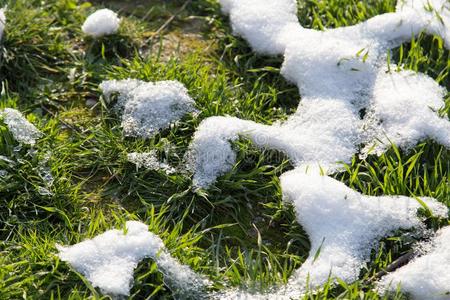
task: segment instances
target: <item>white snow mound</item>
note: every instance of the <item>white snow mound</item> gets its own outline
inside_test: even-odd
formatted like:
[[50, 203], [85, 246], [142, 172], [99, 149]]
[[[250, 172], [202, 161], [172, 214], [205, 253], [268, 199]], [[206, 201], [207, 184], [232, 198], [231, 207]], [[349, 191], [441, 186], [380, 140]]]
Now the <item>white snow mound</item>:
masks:
[[120, 25], [120, 20], [115, 12], [108, 9], [100, 9], [95, 12], [88, 17], [82, 26], [82, 31], [86, 34], [92, 36], [96, 38], [101, 37], [107, 35], [115, 34], [118, 30]]
[[110, 100], [112, 94], [118, 94], [118, 102], [116, 105], [118, 112], [122, 113], [122, 127], [125, 135], [136, 137], [149, 138], [155, 135], [159, 130], [167, 128], [181, 119], [185, 114], [197, 111], [194, 107], [195, 103], [188, 93], [187, 89], [182, 84], [177, 81], [148, 82], [132, 79], [116, 80], [105, 81], [101, 83], [100, 87], [106, 99]]
[[37, 139], [39, 139], [42, 135], [42, 133], [22, 115], [22, 113], [14, 109], [6, 108], [2, 111], [0, 111], [0, 117], [7, 126], [9, 130], [15, 139], [19, 142], [24, 144], [33, 145], [35, 144]]
[[187, 292], [197, 292], [209, 282], [198, 276], [188, 267], [179, 263], [176, 259], [172, 257], [165, 247], [163, 241], [156, 235], [148, 231], [148, 226], [138, 221], [127, 221], [126, 226], [126, 231], [113, 229], [105, 232], [93, 238], [71, 246], [65, 247], [57, 245], [60, 259], [68, 263], [89, 280], [94, 287], [99, 287], [104, 293], [114, 295], [129, 295], [133, 279], [133, 272], [139, 262], [146, 257], [152, 258], [165, 277], [165, 282], [174, 293]]
[[[347, 282], [352, 282], [358, 279], [360, 271], [369, 260], [371, 249], [377, 246], [377, 241], [400, 229], [419, 229], [424, 228], [421, 218], [417, 216], [418, 209], [422, 207], [417, 199], [401, 196], [391, 196], [373, 197], [365, 196], [351, 189], [342, 183], [327, 176], [309, 175], [297, 170], [285, 173], [281, 177], [281, 185], [284, 197], [294, 205], [298, 221], [307, 233], [311, 243], [310, 254], [308, 258], [290, 279], [287, 288], [287, 294], [298, 297], [301, 288], [317, 288], [326, 283], [329, 278], [333, 279], [337, 277]], [[448, 208], [444, 205], [431, 198], [420, 198], [436, 216], [447, 217]]]
[[435, 300], [439, 300], [450, 299], [450, 227], [445, 227], [438, 231], [434, 239], [431, 243], [431, 250], [426, 254], [418, 258], [394, 272], [383, 277], [379, 284], [380, 291], [396, 291], [399, 285], [401, 290], [409, 295], [414, 299], [420, 300], [424, 299]]

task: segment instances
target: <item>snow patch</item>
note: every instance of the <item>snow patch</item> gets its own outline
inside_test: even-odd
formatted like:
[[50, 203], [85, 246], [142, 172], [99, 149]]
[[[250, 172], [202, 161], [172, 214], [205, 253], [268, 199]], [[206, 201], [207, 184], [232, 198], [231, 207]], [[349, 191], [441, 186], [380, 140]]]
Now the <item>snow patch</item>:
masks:
[[126, 231], [113, 229], [105, 232], [93, 238], [71, 246], [65, 247], [57, 245], [60, 259], [68, 263], [89, 280], [94, 287], [99, 287], [105, 294], [129, 296], [133, 280], [133, 271], [141, 260], [147, 257], [152, 258], [165, 278], [165, 282], [174, 293], [184, 292], [189, 293], [197, 293], [210, 283], [195, 273], [188, 267], [182, 264], [170, 255], [163, 242], [158, 236], [148, 231], [148, 226], [138, 221], [127, 221], [126, 226]]
[[175, 169], [168, 164], [160, 161], [157, 156], [157, 151], [153, 150], [149, 152], [140, 153], [134, 152], [127, 154], [128, 161], [136, 165], [137, 169], [142, 167], [146, 169], [158, 171], [162, 170], [168, 174], [171, 174], [175, 172]]
[[187, 89], [182, 84], [177, 81], [146, 82], [133, 79], [128, 79], [124, 80], [117, 80], [103, 81], [100, 86], [106, 99], [110, 101], [113, 94], [118, 94], [118, 101], [116, 105], [116, 110], [122, 114], [122, 127], [125, 135], [136, 137], [149, 138], [155, 135], [159, 130], [167, 128], [181, 119], [185, 114], [197, 111], [194, 107], [195, 103], [188, 93]]
[[363, 156], [375, 149], [374, 153], [381, 154], [390, 145], [387, 141], [394, 141], [400, 148], [409, 149], [422, 139], [431, 138], [450, 148], [450, 123], [447, 118], [440, 118], [437, 110], [441, 108], [446, 90], [425, 75], [403, 71], [386, 75], [386, 52], [423, 32], [441, 35], [449, 48], [448, 26], [441, 26], [450, 22], [449, 5], [447, 1], [440, 0], [426, 1], [412, 0], [397, 4], [397, 12], [379, 15], [357, 25], [320, 31], [303, 28], [297, 20], [295, 0], [272, 1], [268, 0], [221, 0], [223, 11], [229, 14], [234, 32], [247, 40], [256, 52], [267, 54], [284, 54], [285, 59], [280, 73], [298, 86], [302, 98], [296, 113], [285, 122], [269, 126], [246, 120], [213, 117], [202, 122], [193, 139], [188, 157], [194, 172], [194, 186], [205, 187], [214, 183], [217, 177], [229, 171], [235, 162], [236, 157], [230, 143], [240, 137], [247, 137], [258, 146], [283, 151], [297, 168], [331, 174], [339, 170], [343, 163], [350, 163], [352, 156], [358, 152], [361, 145], [366, 146], [362, 152]]
[[88, 17], [82, 26], [82, 31], [86, 34], [92, 36], [96, 38], [101, 37], [107, 35], [115, 34], [118, 30], [120, 25], [120, 20], [115, 12], [108, 9], [100, 9], [95, 12]]
[[414, 299], [418, 300], [422, 299], [437, 300], [450, 298], [450, 274], [448, 271], [450, 268], [450, 227], [446, 227], [438, 231], [434, 239], [431, 243], [431, 248], [428, 253], [418, 258], [394, 272], [387, 275], [380, 280], [379, 287], [381, 292], [390, 291], [395, 292], [400, 285], [401, 290], [409, 294]]
[[[316, 288], [326, 283], [329, 278], [333, 279], [337, 277], [347, 282], [352, 282], [358, 279], [359, 273], [369, 260], [371, 249], [377, 246], [378, 240], [391, 234], [400, 229], [424, 229], [421, 218], [417, 216], [417, 211], [422, 207], [417, 199], [401, 196], [387, 196], [375, 197], [365, 196], [351, 189], [344, 184], [328, 176], [308, 175], [298, 170], [294, 170], [281, 175], [281, 185], [284, 197], [294, 205], [298, 221], [307, 233], [311, 243], [310, 254], [308, 258], [290, 279], [287, 288], [287, 294], [298, 295], [298, 288]], [[434, 199], [420, 197], [435, 216], [447, 217], [448, 208]]]
[[2, 39], [4, 31], [6, 24], [6, 19], [5, 12], [6, 8], [1, 8], [0, 11], [0, 40]]
[[14, 109], [6, 108], [0, 112], [0, 117], [7, 126], [9, 130], [15, 139], [20, 143], [31, 145], [35, 144], [37, 139], [39, 139], [42, 135], [42, 133], [22, 115], [22, 113]]

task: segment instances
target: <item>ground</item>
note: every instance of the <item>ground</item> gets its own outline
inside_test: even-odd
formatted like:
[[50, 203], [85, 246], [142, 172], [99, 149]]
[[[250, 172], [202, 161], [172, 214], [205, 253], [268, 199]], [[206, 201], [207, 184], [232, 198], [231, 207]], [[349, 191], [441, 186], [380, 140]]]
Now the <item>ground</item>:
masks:
[[[230, 25], [215, 0], [194, 0], [181, 10], [184, 1], [140, 1], [13, 0], [0, 2], [8, 5], [6, 30], [0, 49], [1, 107], [16, 107], [45, 134], [34, 147], [21, 146], [12, 139], [4, 124], [0, 123], [0, 169], [7, 171], [0, 179], [0, 299], [66, 299], [107, 298], [56, 256], [56, 244], [74, 244], [113, 227], [121, 228], [127, 220], [141, 220], [162, 237], [171, 253], [184, 263], [213, 279], [216, 291], [228, 285], [262, 289], [277, 283], [283, 283], [308, 255], [308, 238], [296, 221], [293, 208], [282, 202], [278, 176], [292, 167], [282, 154], [271, 151], [260, 151], [245, 140], [237, 142], [238, 162], [231, 172], [222, 177], [211, 189], [196, 191], [191, 187], [191, 174], [184, 172], [168, 175], [162, 172], [139, 170], [127, 161], [127, 153], [157, 150], [174, 165], [182, 165], [184, 153], [199, 122], [209, 116], [229, 115], [269, 124], [283, 119], [296, 110], [300, 98], [296, 87], [285, 81], [279, 73], [282, 58], [261, 57], [253, 53], [245, 41], [232, 36]], [[450, 152], [431, 142], [423, 142], [407, 154], [393, 148], [384, 155], [362, 160], [356, 156], [346, 171], [334, 176], [349, 186], [367, 195], [386, 195], [431, 196], [450, 206], [449, 171]], [[121, 79], [130, 77], [150, 81], [175, 79], [185, 84], [200, 110], [199, 115], [186, 117], [176, 126], [148, 140], [123, 137], [118, 117], [101, 96], [98, 85], [103, 79]], [[394, 10], [396, 0], [334, 0], [324, 1], [308, 0], [299, 2], [299, 19], [303, 26], [317, 29], [355, 24], [375, 15]], [[305, 299], [380, 299], [373, 290], [373, 275], [410, 249], [416, 237], [400, 232], [395, 236], [383, 240], [379, 249], [374, 249], [371, 263], [362, 273], [358, 282], [327, 287]], [[390, 57], [407, 68], [428, 74], [444, 86], [449, 87], [450, 57], [437, 37], [422, 36], [395, 50]], [[136, 271], [131, 299], [172, 298], [152, 260], [143, 260]], [[94, 41], [82, 33], [81, 24], [96, 8], [108, 7], [118, 11], [123, 20], [120, 33]], [[429, 228], [436, 229], [450, 223], [429, 218], [427, 222]], [[174, 20], [160, 31], [161, 26], [175, 13]], [[13, 158], [17, 163], [10, 164], [3, 156]], [[404, 295], [391, 296], [402, 300]], [[44, 187], [51, 193], [42, 193]], [[51, 173], [53, 180], [44, 175]]]

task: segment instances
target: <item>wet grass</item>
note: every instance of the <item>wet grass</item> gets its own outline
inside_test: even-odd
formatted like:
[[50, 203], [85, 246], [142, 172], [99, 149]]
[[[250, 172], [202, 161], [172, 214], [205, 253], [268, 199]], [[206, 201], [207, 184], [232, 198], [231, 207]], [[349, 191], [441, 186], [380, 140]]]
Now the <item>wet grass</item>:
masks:
[[[198, 124], [208, 116], [230, 115], [267, 124], [283, 119], [295, 111], [300, 98], [296, 87], [286, 82], [278, 72], [282, 59], [256, 56], [244, 41], [233, 36], [228, 20], [221, 15], [218, 4], [212, 0], [194, 0], [159, 36], [154, 35], [168, 18], [182, 7], [183, 1], [123, 1], [18, 0], [0, 2], [8, 5], [6, 32], [0, 47], [0, 79], [2, 83], [0, 107], [17, 107], [45, 134], [33, 148], [18, 146], [4, 125], [0, 124], [0, 154], [9, 159], [0, 159], [0, 168], [8, 173], [0, 178], [0, 299], [61, 299], [108, 298], [88, 285], [82, 277], [57, 258], [55, 244], [73, 244], [134, 219], [146, 222], [155, 233], [160, 234], [170, 251], [183, 262], [214, 280], [216, 290], [230, 285], [262, 288], [284, 282], [308, 255], [309, 239], [296, 221], [293, 209], [282, 202], [278, 177], [291, 167], [285, 157], [273, 151], [260, 151], [245, 140], [237, 142], [238, 162], [231, 172], [221, 178], [214, 187], [201, 193], [192, 191], [190, 174], [181, 173], [167, 175], [161, 172], [138, 170], [125, 159], [128, 152], [141, 152], [156, 149], [174, 165], [183, 165], [182, 158]], [[425, 141], [407, 154], [393, 148], [382, 156], [360, 161], [356, 156], [345, 172], [336, 177], [351, 187], [368, 195], [397, 194], [412, 196], [432, 196], [449, 205], [449, 152], [436, 144]], [[199, 116], [188, 116], [176, 126], [148, 140], [123, 138], [117, 117], [101, 98], [98, 85], [104, 79], [120, 79], [129, 77], [150, 81], [175, 79], [185, 84], [200, 110]], [[299, 18], [304, 26], [318, 28], [343, 26], [357, 23], [374, 15], [394, 10], [395, 1], [355, 1], [351, 0], [311, 1], [300, 1]], [[410, 248], [409, 237], [399, 234], [383, 241], [379, 250], [374, 249], [372, 261], [357, 283], [326, 286], [320, 293], [308, 295], [305, 299], [379, 299], [368, 279]], [[439, 39], [422, 36], [394, 51], [392, 57], [408, 68], [426, 73], [448, 88], [450, 60]], [[118, 34], [97, 41], [84, 36], [80, 28], [86, 16], [98, 7], [112, 7], [122, 15], [123, 23]], [[131, 299], [172, 298], [152, 260], [144, 260], [136, 270]], [[449, 222], [430, 220], [427, 225], [435, 229]], [[403, 295], [391, 296], [400, 299]]]

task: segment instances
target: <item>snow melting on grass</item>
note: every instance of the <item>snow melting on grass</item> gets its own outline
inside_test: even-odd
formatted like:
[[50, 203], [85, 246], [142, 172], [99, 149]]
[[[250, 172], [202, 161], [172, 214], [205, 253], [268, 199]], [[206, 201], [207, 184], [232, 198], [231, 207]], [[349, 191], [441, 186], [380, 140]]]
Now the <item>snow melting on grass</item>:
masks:
[[126, 231], [113, 229], [105, 232], [95, 237], [72, 246], [65, 247], [57, 245], [60, 259], [65, 261], [88, 279], [94, 287], [98, 287], [105, 293], [113, 295], [129, 295], [133, 280], [133, 271], [141, 260], [147, 257], [152, 258], [165, 278], [165, 282], [174, 293], [196, 294], [210, 284], [207, 280], [194, 273], [191, 269], [172, 257], [165, 247], [163, 241], [156, 235], [148, 231], [148, 226], [138, 221], [127, 221], [126, 226]]
[[172, 124], [180, 120], [185, 114], [196, 111], [193, 99], [188, 95], [188, 91], [182, 84], [177, 81], [146, 82], [133, 79], [128, 79], [124, 80], [116, 80], [104, 81], [100, 86], [106, 99], [111, 100], [111, 95], [118, 94], [118, 101], [116, 105], [117, 110], [122, 114], [122, 127], [125, 135], [136, 137], [149, 138], [156, 134], [159, 130], [168, 128]]
[[[353, 190], [331, 177], [314, 174], [307, 174], [298, 169], [286, 173], [281, 176], [281, 185], [285, 200], [293, 204], [299, 222], [307, 233], [311, 243], [311, 248], [309, 256], [299, 269], [294, 272], [286, 286], [271, 289], [266, 293], [253, 293], [243, 290], [229, 290], [218, 294], [216, 299], [297, 299], [307, 292], [318, 288], [330, 280], [334, 282], [337, 277], [345, 282], [351, 282], [357, 280], [361, 270], [370, 259], [371, 250], [376, 248], [379, 240], [392, 234], [396, 231], [409, 229], [426, 230], [422, 220], [417, 214], [419, 209], [423, 207], [417, 199], [401, 196], [389, 196], [375, 197], [365, 196]], [[432, 198], [420, 198], [426, 206], [435, 216], [447, 217], [448, 208]], [[443, 274], [438, 271], [434, 278]], [[446, 263], [448, 267], [448, 255]]]
[[424, 255], [417, 258], [413, 261], [392, 273], [387, 275], [380, 281], [379, 285], [380, 291], [390, 291], [395, 292], [400, 285], [401, 290], [407, 293], [414, 299], [420, 300], [423, 299], [435, 300], [442, 299], [450, 299], [450, 227], [445, 227], [437, 232], [436, 236], [431, 243], [431, 249]]
[[[391, 234], [400, 229], [424, 229], [421, 218], [417, 216], [417, 210], [423, 207], [417, 199], [401, 196], [389, 196], [375, 197], [365, 196], [351, 189], [340, 182], [327, 176], [313, 175], [308, 175], [298, 170], [294, 170], [281, 175], [281, 185], [284, 197], [294, 205], [298, 221], [307, 233], [311, 243], [310, 254], [308, 258], [289, 280], [287, 290], [288, 294], [297, 295], [298, 289], [303, 287], [316, 288], [326, 283], [329, 278], [333, 279], [337, 277], [348, 283], [357, 280], [361, 270], [369, 260], [371, 251], [377, 244], [378, 240]], [[447, 217], [448, 208], [444, 205], [431, 198], [420, 198], [435, 216]]]
[[88, 17], [82, 26], [82, 31], [86, 34], [97, 38], [102, 36], [114, 34], [118, 31], [120, 24], [120, 20], [115, 12], [108, 9], [100, 9], [95, 12]]
[[[229, 143], [242, 136], [251, 139], [256, 145], [285, 152], [295, 166], [304, 170], [309, 169], [323, 170], [330, 174], [342, 168], [342, 162], [349, 163], [362, 144], [366, 145], [364, 154], [374, 147], [378, 155], [387, 148], [387, 140], [398, 142], [399, 147], [407, 149], [424, 139], [431, 138], [449, 148], [450, 123], [447, 118], [439, 118], [437, 110], [442, 107], [445, 91], [425, 75], [413, 75], [405, 71], [383, 76], [386, 66], [386, 52], [424, 31], [441, 35], [450, 47], [450, 40], [447, 27], [442, 25], [450, 22], [448, 1], [438, 0], [428, 1], [407, 1], [397, 4], [397, 12], [380, 15], [354, 26], [320, 31], [303, 28], [297, 21], [295, 0], [272, 1], [268, 0], [221, 0], [223, 11], [228, 13], [235, 33], [244, 37], [257, 52], [267, 54], [284, 54], [285, 60], [280, 73], [298, 86], [302, 98], [297, 111], [286, 122], [268, 126], [234, 118], [222, 118], [214, 117], [203, 122], [195, 134], [188, 157], [194, 171], [194, 184], [199, 187], [206, 187], [215, 181], [217, 177], [229, 171], [237, 158]], [[411, 111], [405, 112], [406, 99], [413, 94], [408, 90], [412, 84], [416, 84], [412, 102], [407, 104]], [[394, 86], [388, 82], [395, 82], [394, 93], [390, 94]], [[389, 100], [383, 99], [387, 94]]]
[[168, 164], [160, 161], [157, 156], [157, 151], [153, 150], [149, 152], [139, 153], [133, 152], [127, 154], [128, 161], [136, 165], [137, 169], [142, 167], [146, 169], [158, 171], [161, 170], [169, 174], [174, 173], [175, 169]]
[[2, 111], [0, 111], [0, 117], [7, 126], [9, 130], [15, 139], [19, 142], [25, 144], [34, 145], [38, 139], [42, 136], [42, 133], [22, 115], [22, 113], [14, 109], [6, 108]]
[[1, 8], [0, 11], [0, 40], [2, 39], [4, 31], [6, 24], [6, 19], [5, 12], [6, 8]]

